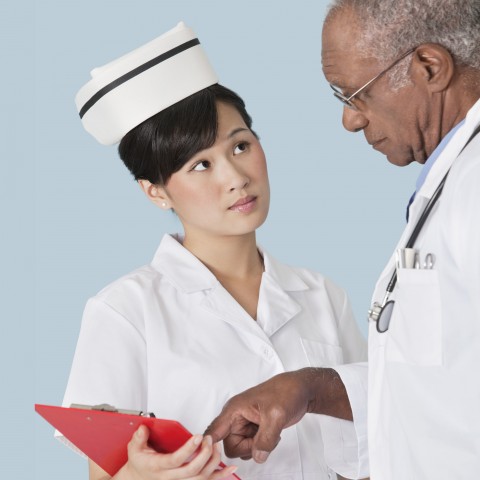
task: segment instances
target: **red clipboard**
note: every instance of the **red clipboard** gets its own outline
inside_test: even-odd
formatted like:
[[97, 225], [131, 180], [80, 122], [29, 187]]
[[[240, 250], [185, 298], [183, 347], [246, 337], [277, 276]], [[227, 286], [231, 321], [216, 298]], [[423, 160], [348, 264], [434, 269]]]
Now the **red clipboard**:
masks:
[[[35, 404], [35, 411], [39, 414], [53, 426], [75, 446], [110, 475], [113, 476], [128, 461], [127, 446], [134, 432], [143, 424], [150, 429], [149, 444], [160, 453], [170, 453], [182, 446], [192, 435], [182, 424], [176, 421], [146, 416], [140, 414], [120, 413], [122, 411], [107, 411], [99, 408], [104, 406], [85, 408], [72, 408]], [[239, 480], [238, 476], [232, 474], [227, 480]], [[220, 467], [226, 467], [221, 462]]]

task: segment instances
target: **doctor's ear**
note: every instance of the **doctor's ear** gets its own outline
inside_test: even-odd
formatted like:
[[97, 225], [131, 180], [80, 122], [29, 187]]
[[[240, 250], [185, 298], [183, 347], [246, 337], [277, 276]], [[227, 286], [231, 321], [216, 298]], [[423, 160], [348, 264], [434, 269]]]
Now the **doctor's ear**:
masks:
[[418, 78], [422, 78], [429, 90], [433, 92], [440, 92], [446, 90], [449, 86], [455, 73], [455, 66], [453, 58], [449, 51], [440, 45], [436, 44], [422, 44], [415, 50], [412, 65], [413, 72], [417, 74]]
[[165, 210], [167, 210], [171, 208], [170, 202], [164, 188], [158, 185], [153, 184], [147, 180], [142, 179], [138, 180], [138, 184], [145, 194], [150, 201], [151, 201], [156, 205]]

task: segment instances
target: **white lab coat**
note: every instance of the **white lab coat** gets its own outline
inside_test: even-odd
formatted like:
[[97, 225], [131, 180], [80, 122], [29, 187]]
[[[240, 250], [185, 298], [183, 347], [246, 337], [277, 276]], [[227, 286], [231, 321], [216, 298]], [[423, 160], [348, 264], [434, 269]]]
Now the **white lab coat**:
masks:
[[[356, 326], [344, 291], [317, 273], [283, 265], [264, 252], [265, 270], [261, 281], [257, 321], [253, 320], [226, 291], [208, 269], [173, 237], [165, 235], [151, 264], [136, 270], [110, 285], [89, 301], [86, 307], [74, 360], [64, 401], [66, 407], [72, 403], [92, 404], [108, 403], [120, 408], [152, 411], [159, 417], [180, 420], [191, 432], [202, 433], [230, 397], [279, 373], [308, 366], [332, 366], [344, 362], [360, 361], [366, 358], [366, 344]], [[237, 460], [241, 480], [258, 479], [286, 480], [335, 478], [327, 468], [323, 456], [319, 416], [310, 415], [299, 424], [284, 431], [281, 442], [267, 463], [263, 465]], [[355, 446], [356, 439], [351, 422], [345, 422], [351, 440]]]
[[[459, 153], [480, 121], [480, 99], [468, 113], [465, 123], [455, 134], [433, 166], [410, 208], [410, 220], [397, 246], [404, 247], [424, 207], [447, 171], [451, 167], [442, 195], [423, 228], [414, 246], [419, 251], [422, 262], [428, 252], [436, 257], [433, 269], [402, 269], [398, 271], [398, 281], [391, 298], [396, 300], [389, 330], [379, 335], [373, 322], [369, 326], [368, 429], [371, 480], [465, 480], [479, 477], [480, 471], [480, 133], [458, 157]], [[365, 425], [365, 372], [359, 374], [362, 366], [338, 367], [349, 394], [360, 433]], [[381, 302], [394, 268], [393, 255], [376, 285], [372, 301]], [[358, 477], [366, 476], [366, 450], [360, 438], [359, 464], [342, 474]]]

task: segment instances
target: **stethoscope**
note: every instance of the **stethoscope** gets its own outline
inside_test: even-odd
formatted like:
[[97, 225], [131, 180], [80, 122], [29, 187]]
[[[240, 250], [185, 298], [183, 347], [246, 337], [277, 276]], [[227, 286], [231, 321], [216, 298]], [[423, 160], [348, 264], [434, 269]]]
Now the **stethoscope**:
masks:
[[[395, 302], [394, 300], [388, 300], [395, 287], [397, 280], [397, 270], [396, 268], [387, 286], [385, 294], [382, 303], [374, 302], [368, 313], [368, 319], [372, 321], [376, 322], [376, 328], [379, 333], [383, 333], [388, 330]], [[412, 248], [418, 236], [430, 214], [441, 195], [443, 188], [448, 176], [450, 169], [449, 169], [437, 187], [435, 191], [425, 207], [410, 236], [406, 244], [405, 248]], [[480, 126], [479, 124], [459, 154], [459, 156], [471, 141], [480, 131]]]

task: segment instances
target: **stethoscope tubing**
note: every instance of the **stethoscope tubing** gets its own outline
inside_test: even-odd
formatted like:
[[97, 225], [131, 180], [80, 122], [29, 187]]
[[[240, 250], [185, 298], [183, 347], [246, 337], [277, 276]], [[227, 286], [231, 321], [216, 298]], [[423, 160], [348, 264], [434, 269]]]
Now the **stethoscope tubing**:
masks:
[[[412, 248], [427, 219], [441, 195], [444, 186], [450, 171], [451, 167], [450, 167], [440, 182], [432, 196], [425, 207], [411, 234], [404, 248]], [[395, 287], [397, 279], [397, 271], [396, 267], [387, 286], [385, 296], [379, 311], [376, 322], [377, 331], [380, 333], [384, 333], [388, 328], [384, 329], [379, 329], [379, 320], [383, 312], [384, 307], [389, 303], [394, 301], [388, 301], [388, 299]], [[478, 125], [460, 152], [458, 156], [463, 152], [468, 145], [480, 131], [480, 125]]]
[[[413, 231], [408, 240], [404, 248], [412, 248], [418, 236], [424, 225], [432, 210], [439, 198], [443, 190], [444, 185], [448, 176], [450, 169], [449, 169], [437, 187], [434, 193], [428, 202], [420, 217], [415, 226]], [[397, 278], [397, 271], [396, 268], [387, 287], [387, 292], [390, 293], [392, 292], [395, 286]]]

